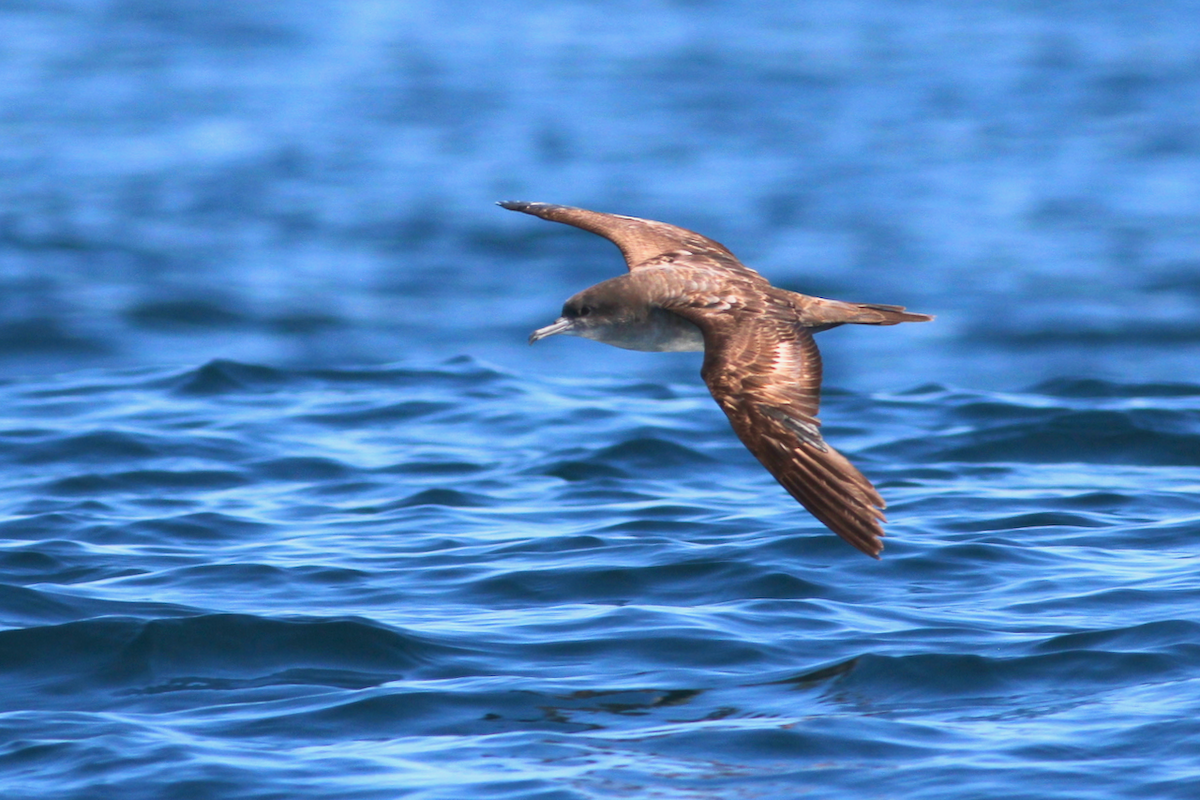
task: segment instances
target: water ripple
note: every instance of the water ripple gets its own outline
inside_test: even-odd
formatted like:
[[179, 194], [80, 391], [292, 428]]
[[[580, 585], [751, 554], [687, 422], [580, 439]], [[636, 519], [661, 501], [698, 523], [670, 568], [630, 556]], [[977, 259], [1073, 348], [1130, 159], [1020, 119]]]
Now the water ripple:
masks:
[[[806, 515], [743, 449], [698, 384], [527, 379], [463, 359], [444, 365], [304, 372], [217, 361], [194, 370], [85, 373], [0, 387], [10, 412], [4, 423], [7, 512], [0, 526], [0, 672], [8, 688], [0, 724], [12, 744], [0, 754], [0, 769], [24, 769], [36, 786], [72, 792], [99, 763], [113, 785], [128, 785], [152, 763], [248, 780], [237, 764], [268, 763], [274, 748], [317, 748], [370, 774], [394, 774], [395, 759], [452, 764], [462, 777], [495, 762], [518, 774], [547, 775], [536, 753], [557, 752], [578, 786], [599, 787], [600, 762], [637, 785], [658, 785], [658, 770], [683, 769], [697, 788], [707, 775], [793, 787], [811, 778], [850, 794], [871, 790], [861, 775], [905, 773], [914, 758], [946, 761], [975, 795], [988, 796], [999, 770], [1032, 770], [1047, 757], [1066, 765], [1047, 796], [1079, 785], [1081, 765], [1121, 756], [1144, 730], [1200, 712], [1197, 546], [1200, 392], [1189, 388], [1062, 382], [1009, 395], [934, 386], [877, 398], [832, 391], [824, 404], [832, 435], [889, 497], [893, 519], [883, 562], [864, 560]], [[1164, 767], [1154, 780], [1169, 794], [1186, 783]], [[524, 791], [503, 780], [472, 796]], [[990, 753], [994, 766], [960, 759], [962, 751]], [[109, 742], [82, 749], [63, 733]], [[905, 796], [945, 797], [933, 784]]]

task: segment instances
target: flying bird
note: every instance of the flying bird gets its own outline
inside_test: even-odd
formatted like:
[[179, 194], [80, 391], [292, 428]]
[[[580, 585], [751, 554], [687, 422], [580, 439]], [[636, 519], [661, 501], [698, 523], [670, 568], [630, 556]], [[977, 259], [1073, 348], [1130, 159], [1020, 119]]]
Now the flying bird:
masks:
[[531, 333], [530, 344], [555, 334], [579, 336], [623, 348], [646, 351], [704, 351], [702, 378], [743, 444], [799, 503], [832, 531], [864, 553], [877, 559], [882, 549], [885, 502], [867, 478], [822, 438], [818, 417], [822, 364], [813, 334], [844, 324], [886, 325], [933, 320], [930, 315], [907, 312], [903, 306], [842, 302], [782, 290], [742, 263], [723, 245], [698, 233], [661, 222], [553, 204], [509, 201], [499, 206], [577, 227], [609, 239], [620, 249], [630, 272], [597, 284], [567, 299], [558, 320]]

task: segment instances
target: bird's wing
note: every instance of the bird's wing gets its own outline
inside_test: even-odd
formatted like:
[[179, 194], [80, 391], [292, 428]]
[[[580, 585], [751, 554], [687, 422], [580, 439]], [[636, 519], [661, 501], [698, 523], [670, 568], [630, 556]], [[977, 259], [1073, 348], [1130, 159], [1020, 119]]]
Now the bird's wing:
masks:
[[498, 202], [501, 207], [577, 227], [609, 239], [620, 249], [631, 272], [646, 268], [666, 266], [677, 263], [745, 280], [767, 282], [758, 273], [744, 265], [722, 244], [692, 231], [661, 222], [553, 204], [516, 201]]
[[819, 352], [810, 330], [768, 313], [736, 313], [720, 317], [687, 314], [705, 333], [706, 353], [702, 374], [710, 392], [727, 415], [738, 437], [789, 493], [826, 526], [860, 551], [877, 558], [883, 547], [882, 540], [885, 502], [872, 485], [847, 459], [822, 440], [817, 417], [822, 370]]

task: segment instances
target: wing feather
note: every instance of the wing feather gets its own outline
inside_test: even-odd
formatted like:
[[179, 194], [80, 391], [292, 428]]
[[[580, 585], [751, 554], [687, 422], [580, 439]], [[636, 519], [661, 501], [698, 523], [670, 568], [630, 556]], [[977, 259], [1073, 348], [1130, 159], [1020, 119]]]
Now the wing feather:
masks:
[[750, 281], [767, 284], [766, 279], [743, 264], [721, 243], [690, 230], [662, 222], [547, 203], [516, 201], [504, 201], [497, 204], [504, 208], [529, 214], [545, 219], [574, 226], [609, 239], [620, 249], [631, 272], [646, 268], [667, 266], [678, 262], [690, 268]]
[[867, 479], [849, 461], [820, 437], [818, 417], [821, 359], [810, 330], [762, 313], [742, 315], [736, 328], [706, 331], [706, 354], [703, 376], [712, 394], [725, 412], [741, 441], [792, 496], [825, 525], [857, 549], [877, 559], [882, 547], [885, 502]]

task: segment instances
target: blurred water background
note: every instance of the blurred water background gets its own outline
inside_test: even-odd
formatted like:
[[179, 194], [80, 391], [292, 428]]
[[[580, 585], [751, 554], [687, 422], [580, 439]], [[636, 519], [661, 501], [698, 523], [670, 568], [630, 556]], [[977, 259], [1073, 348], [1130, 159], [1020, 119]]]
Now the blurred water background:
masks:
[[[0, 13], [0, 671], [0, 784], [8, 798], [319, 798], [1198, 797], [1200, 792], [1200, 208], [1200, 8], [1193, 2], [559, 2], [235, 2], [231, 0], [1, 0]], [[696, 354], [639, 354], [568, 339], [524, 345], [571, 293], [623, 270], [616, 248], [595, 236], [495, 208], [502, 198], [556, 202], [670, 221], [716, 238], [781, 287], [842, 299], [899, 304], [939, 316], [935, 324], [824, 333], [826, 433], [888, 496], [894, 521], [883, 562], [866, 559], [823, 530], [742, 450], [699, 380]]]

